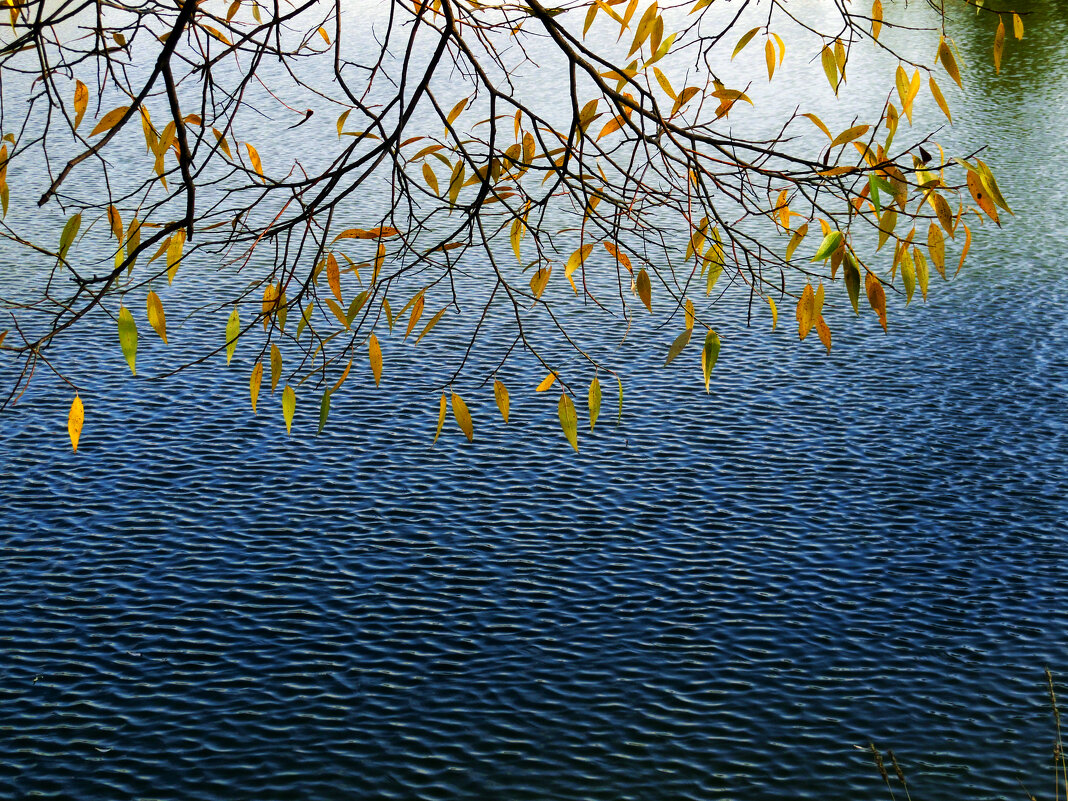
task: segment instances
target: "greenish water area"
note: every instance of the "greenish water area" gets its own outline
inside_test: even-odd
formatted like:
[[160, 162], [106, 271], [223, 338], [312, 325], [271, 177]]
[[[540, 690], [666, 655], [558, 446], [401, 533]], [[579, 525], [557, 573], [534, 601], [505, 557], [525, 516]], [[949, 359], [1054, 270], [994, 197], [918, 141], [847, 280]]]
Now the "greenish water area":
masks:
[[[989, 69], [993, 21], [961, 18], [954, 31], [965, 65], [966, 95], [946, 87], [955, 120], [935, 137], [958, 147], [980, 142], [1016, 215], [975, 230], [969, 263], [950, 283], [934, 277], [928, 303], [894, 303], [887, 335], [872, 315], [854, 321], [844, 297], [827, 300], [836, 339], [830, 355], [811, 337], [800, 343], [785, 306], [775, 333], [764, 319], [747, 328], [745, 304], [722, 309], [723, 349], [709, 395], [692, 354], [662, 368], [674, 329], [638, 329], [617, 356], [628, 391], [619, 423], [608, 412], [573, 454], [556, 424], [556, 399], [513, 390], [512, 423], [500, 423], [489, 387], [464, 387], [477, 430], [471, 445], [453, 427], [435, 444], [437, 374], [449, 371], [462, 333], [446, 326], [412, 351], [389, 339], [382, 387], [355, 369], [318, 439], [316, 403], [299, 404], [291, 437], [266, 391], [257, 417], [247, 407], [249, 351], [157, 381], [152, 377], [219, 340], [220, 332], [174, 326], [171, 346], [145, 340], [133, 381], [109, 327], [63, 341], [56, 353], [77, 364], [88, 420], [77, 455], [65, 436], [69, 388], [42, 373], [20, 403], [0, 416], [0, 798], [115, 799], [682, 799], [889, 798], [864, 748], [871, 741], [896, 752], [918, 801], [1052, 798], [1054, 736], [1042, 669], [1068, 681], [1066, 398], [1068, 391], [1068, 188], [1068, 15], [1055, 4], [1032, 3], [1024, 42], [1009, 42], [1000, 76]], [[0, 252], [3, 292], [35, 278], [23, 254]], [[865, 70], [860, 55], [847, 91], [889, 87], [893, 70]], [[511, 388], [540, 380], [539, 368], [520, 354], [503, 377]], [[189, 290], [176, 280], [173, 303], [218, 277], [190, 266]], [[786, 76], [779, 102], [792, 107], [809, 87]], [[485, 352], [511, 340], [491, 325]]]

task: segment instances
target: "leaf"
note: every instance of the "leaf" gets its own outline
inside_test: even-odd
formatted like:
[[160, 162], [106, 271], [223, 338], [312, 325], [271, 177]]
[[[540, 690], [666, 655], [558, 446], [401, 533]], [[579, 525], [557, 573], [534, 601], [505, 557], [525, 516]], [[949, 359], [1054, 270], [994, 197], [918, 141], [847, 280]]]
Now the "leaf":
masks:
[[327, 255], [327, 263], [326, 267], [327, 279], [330, 288], [339, 303], [343, 302], [340, 280], [340, 271], [338, 263], [333, 253]]
[[937, 51], [937, 58], [943, 65], [950, 77], [957, 83], [960, 88], [963, 88], [960, 72], [954, 56], [950, 48], [944, 39], [941, 39]]
[[929, 271], [926, 258], [917, 247], [914, 251], [914, 258], [917, 281], [920, 287], [925, 302], [927, 298], [929, 281]]
[[130, 106], [120, 106], [110, 111], [104, 115], [90, 133], [90, 137], [111, 129], [121, 120], [128, 110]]
[[510, 401], [508, 390], [504, 383], [499, 380], [495, 380], [494, 385], [494, 391], [496, 403], [504, 421], [507, 425], [509, 419]]
[[997, 209], [985, 187], [978, 172], [974, 172], [970, 170], [967, 173], [967, 186], [973, 198], [981, 209], [997, 223], [1000, 224]]
[[870, 125], [859, 125], [850, 128], [844, 131], [836, 137], [834, 139], [829, 146], [831, 150], [837, 146], [846, 144], [862, 136], [870, 130]]
[[643, 267], [639, 272], [635, 279], [636, 289], [640, 298], [650, 313], [652, 312], [651, 301], [651, 286], [649, 277], [647, 272]]
[[577, 414], [573, 403], [566, 393], [562, 393], [558, 405], [558, 415], [561, 427], [568, 441], [576, 452], [578, 452], [577, 431]]
[[674, 341], [670, 347], [665, 361], [664, 366], [668, 365], [684, 350], [690, 339], [692, 332], [692, 328], [686, 328]]
[[455, 105], [446, 118], [446, 123], [449, 127], [457, 119], [467, 105], [469, 98], [464, 98]]
[[125, 306], [121, 306], [118, 318], [118, 333], [122, 352], [131, 370], [132, 374], [136, 376], [136, 357], [138, 336], [135, 322], [129, 310]]
[[65, 223], [60, 239], [58, 254], [60, 260], [66, 260], [67, 255], [80, 227], [81, 219], [81, 214], [78, 213], [71, 216]]
[[706, 388], [706, 393], [710, 393], [710, 382], [712, 371], [718, 359], [721, 346], [721, 342], [717, 333], [713, 330], [709, 330], [706, 336], [701, 356], [702, 369]]
[[436, 195], [440, 194], [439, 186], [436, 175], [433, 170], [428, 164], [424, 162], [422, 169], [423, 176], [432, 192]]
[[824, 238], [816, 253], [810, 261], [819, 261], [830, 257], [841, 245], [844, 239], [842, 232], [835, 230], [827, 234]]
[[872, 35], [873, 39], [878, 40], [882, 26], [883, 16], [883, 7], [880, 0], [874, 0], [871, 13], [872, 23]]
[[848, 296], [856, 314], [859, 315], [859, 299], [860, 277], [858, 265], [852, 256], [848, 253], [844, 261], [843, 272], [843, 277]]
[[786, 250], [785, 257], [786, 260], [790, 260], [797, 247], [807, 234], [808, 230], [808, 224], [806, 223], [796, 230], [791, 237]]
[[147, 298], [147, 315], [149, 323], [164, 342], [167, 343], [166, 326], [166, 320], [162, 303], [158, 295], [153, 291], [149, 291]]
[[615, 244], [607, 241], [603, 243], [605, 248], [608, 252], [617, 262], [625, 267], [627, 271], [633, 273], [633, 268], [630, 260], [626, 253]]
[[250, 161], [255, 172], [265, 183], [265, 178], [260, 157], [255, 147], [249, 143], [245, 143], [245, 145]]
[[952, 122], [952, 118], [948, 104], [939, 87], [933, 75], [929, 77], [929, 86], [931, 93], [939, 107], [945, 115], [948, 121]]
[[776, 56], [775, 47], [773, 44], [771, 38], [765, 41], [765, 58], [768, 74], [769, 81], [772, 80], [776, 64]]
[[71, 404], [68, 416], [68, 431], [74, 452], [77, 452], [81, 432], [83, 427], [84, 419], [84, 410], [83, 403], [77, 393]]
[[690, 86], [683, 89], [679, 94], [672, 108], [671, 117], [679, 112], [693, 97], [699, 93], [700, 89], [694, 86]]
[[469, 442], [473, 441], [473, 422], [468, 408], [462, 398], [458, 394], [452, 393], [451, 399], [453, 415], [458, 425], [465, 435]]
[[375, 334], [371, 333], [369, 340], [369, 359], [376, 386], [379, 386], [381, 378], [383, 365], [382, 354], [379, 342]]
[[742, 36], [736, 45], [732, 54], [731, 60], [739, 54], [759, 31], [759, 26], [750, 30]]
[[829, 354], [831, 350], [831, 332], [821, 314], [817, 319], [816, 324], [817, 333], [821, 341]]
[[448, 309], [447, 305], [438, 312], [430, 320], [416, 339], [415, 344], [416, 344], [432, 330]]
[[570, 279], [572, 275], [584, 262], [592, 252], [594, 245], [591, 243], [587, 243], [574, 251], [567, 261], [565, 268], [565, 275]]
[[655, 77], [660, 86], [664, 91], [673, 101], [677, 99], [677, 95], [670, 83], [666, 75], [658, 68], [654, 66], [653, 71]]
[[539, 384], [536, 388], [535, 392], [543, 392], [551, 388], [557, 377], [556, 372], [550, 372]]
[[1024, 24], [1018, 13], [1014, 12], [1012, 14], [1014, 33], [1014, 37], [1018, 40], [1023, 38], [1024, 34]]
[[167, 267], [168, 284], [172, 283], [181, 263], [186, 235], [184, 230], [178, 230], [168, 238], [165, 244]]
[[1011, 214], [1013, 213], [1002, 194], [991, 170], [981, 159], [976, 161], [981, 182], [984, 187], [995, 204]]
[[382, 226], [369, 229], [357, 229], [359, 228], [346, 229], [337, 235], [332, 242], [336, 242], [342, 239], [361, 239], [359, 240], [391, 238], [397, 236], [399, 233], [398, 229], [386, 226]]
[[460, 192], [464, 184], [465, 168], [464, 164], [462, 160], [458, 160], [451, 175], [449, 185], [449, 203], [455, 206], [457, 204]]
[[954, 275], [958, 274], [963, 267], [965, 259], [970, 248], [971, 237], [969, 228], [967, 225], [963, 225], [965, 232], [965, 243], [962, 250], [958, 267]]
[[270, 352], [271, 380], [271, 388], [272, 394], [276, 389], [281, 376], [283, 364], [281, 354], [279, 348], [272, 342]]
[[540, 268], [530, 277], [530, 288], [535, 298], [540, 298], [542, 294], [547, 286], [551, 273], [551, 267]]
[[808, 119], [822, 131], [829, 139], [833, 138], [828, 128], [817, 115], [810, 113], [800, 115]]
[[769, 305], [771, 311], [773, 324], [773, 332], [777, 327], [777, 305], [772, 297], [768, 296], [767, 301]]
[[618, 411], [617, 424], [622, 421], [623, 407], [623, 387], [621, 379], [617, 376], [618, 392]]
[[897, 222], [897, 214], [895, 210], [891, 209], [887, 209], [883, 214], [879, 222], [879, 238], [877, 250], [881, 249], [895, 230]]
[[901, 276], [906, 295], [906, 305], [909, 305], [914, 294], [916, 278], [916, 272], [914, 263], [906, 248], [902, 254], [901, 261]]
[[829, 83], [837, 96], [838, 90], [838, 70], [837, 63], [834, 52], [830, 48], [825, 46], [821, 52], [821, 61], [823, 69]]
[[422, 315], [425, 304], [425, 300], [424, 295], [420, 294], [413, 304], [406, 332], [404, 336], [405, 340], [411, 334]]
[[588, 392], [588, 404], [590, 424], [590, 430], [593, 431], [600, 412], [602, 398], [602, 394], [599, 379], [595, 376], [591, 382]]
[[76, 85], [74, 95], [75, 120], [74, 125], [75, 131], [79, 127], [87, 109], [89, 98], [88, 87], [81, 81], [76, 79]]
[[320, 412], [317, 432], [317, 436], [322, 433], [328, 418], [330, 408], [331, 396], [331, 391], [325, 391], [320, 402]]
[[887, 329], [886, 303], [885, 292], [881, 283], [874, 273], [867, 272], [865, 282], [866, 293], [871, 307], [878, 315], [885, 333]]
[[806, 284], [797, 305], [795, 314], [799, 327], [799, 336], [800, 340], [804, 340], [814, 325], [817, 315], [816, 308], [815, 294], [811, 284]]
[[1003, 20], [999, 17], [999, 22], [994, 39], [993, 52], [993, 58], [997, 74], [1000, 73], [1000, 69], [1004, 46], [1005, 36], [1006, 32]]
[[928, 233], [927, 239], [928, 249], [932, 260], [941, 276], [945, 279], [945, 241], [941, 230], [935, 223], [931, 223]]
[[284, 389], [282, 395], [282, 405], [283, 415], [287, 430], [287, 434], [291, 434], [291, 427], [295, 409], [296, 398], [293, 388], [287, 384]]
[[432, 444], [435, 444], [441, 433], [446, 414], [447, 403], [445, 394], [443, 392], [440, 398], [438, 420], [435, 435]]
[[251, 404], [254, 414], [257, 413], [257, 404], [263, 376], [264, 369], [262, 361], [258, 361], [254, 366], [250, 376], [250, 380], [249, 384]]

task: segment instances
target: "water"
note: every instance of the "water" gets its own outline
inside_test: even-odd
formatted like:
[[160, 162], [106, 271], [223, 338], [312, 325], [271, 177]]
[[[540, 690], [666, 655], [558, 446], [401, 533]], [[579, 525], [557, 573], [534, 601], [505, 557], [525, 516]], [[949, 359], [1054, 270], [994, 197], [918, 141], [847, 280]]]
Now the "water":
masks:
[[[70, 392], [44, 377], [4, 419], [0, 440], [0, 796], [95, 799], [393, 798], [646, 799], [889, 797], [861, 747], [871, 740], [898, 753], [918, 799], [1023, 798], [1024, 790], [1048, 796], [1053, 732], [1041, 669], [1068, 674], [1068, 624], [1063, 605], [1068, 334], [1062, 260], [1068, 244], [1055, 180], [1065, 170], [1066, 24], [1057, 11], [1039, 9], [1028, 20], [1029, 50], [1016, 49], [958, 115], [958, 136], [984, 128], [1006, 193], [1020, 214], [997, 239], [986, 233], [957, 281], [936, 285], [929, 304], [893, 314], [888, 337], [873, 319], [836, 326], [833, 355], [780, 329], [731, 327], [709, 397], [693, 364], [657, 368], [674, 332], [650, 333], [659, 350], [631, 342], [619, 353], [631, 377], [622, 422], [614, 425], [608, 384], [602, 421], [574, 456], [555, 427], [555, 401], [513, 391], [513, 424], [497, 424], [489, 388], [466, 391], [477, 425], [473, 446], [453, 428], [431, 449], [437, 408], [425, 385], [403, 378], [404, 350], [389, 340], [383, 389], [362, 370], [335, 401], [326, 434], [313, 438], [317, 409], [300, 405], [291, 438], [266, 391], [258, 418], [246, 409], [248, 353], [231, 369], [190, 370], [166, 382], [127, 380], [121, 354], [72, 344], [92, 375], [82, 453], [71, 454], [63, 431]], [[141, 373], [161, 372], [169, 353], [145, 338]], [[987, 33], [964, 45], [969, 62], [986, 58]], [[431, 365], [450, 348], [425, 351]]]

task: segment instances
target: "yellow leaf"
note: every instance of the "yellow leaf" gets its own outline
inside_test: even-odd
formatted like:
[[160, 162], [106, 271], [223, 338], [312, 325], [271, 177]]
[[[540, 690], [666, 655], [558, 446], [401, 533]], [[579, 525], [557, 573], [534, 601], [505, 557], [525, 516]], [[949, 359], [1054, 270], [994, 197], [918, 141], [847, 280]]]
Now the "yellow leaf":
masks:
[[699, 93], [699, 88], [694, 86], [690, 86], [685, 88], [679, 93], [672, 109], [671, 116], [675, 116], [693, 97]]
[[510, 241], [517, 260], [521, 263], [520, 246], [521, 240], [525, 232], [525, 227], [522, 221], [517, 218], [511, 223], [510, 237]]
[[110, 111], [104, 115], [90, 133], [90, 137], [111, 129], [121, 120], [128, 110], [130, 106], [120, 106]]
[[424, 328], [415, 341], [415, 345], [432, 330], [448, 309], [447, 305], [434, 315]]
[[710, 393], [710, 380], [713, 369], [717, 361], [721, 346], [720, 338], [715, 331], [709, 330], [706, 337], [701, 356], [702, 368], [706, 389], [706, 393]]
[[329, 394], [335, 393], [344, 383], [352, 367], [353, 361], [350, 359], [349, 363], [345, 367], [341, 375], [330, 390]]
[[237, 338], [240, 332], [240, 323], [238, 310], [236, 306], [229, 317], [226, 329], [226, 350], [227, 364], [229, 365], [237, 345]]
[[767, 300], [771, 311], [773, 323], [773, 332], [777, 327], [777, 307], [775, 302], [772, 297], [768, 296]]
[[936, 223], [931, 223], [929, 228], [927, 240], [928, 248], [931, 258], [940, 274], [944, 278], [946, 277], [945, 268], [945, 241], [941, 230]]
[[637, 51], [648, 37], [652, 29], [654, 22], [658, 15], [657, 3], [653, 2], [645, 11], [638, 24], [632, 44], [627, 56], [629, 58]]
[[270, 353], [271, 379], [271, 388], [272, 394], [276, 389], [281, 376], [283, 364], [280, 351], [276, 344], [272, 343]]
[[167, 343], [166, 326], [166, 320], [162, 303], [158, 295], [153, 291], [149, 291], [147, 297], [147, 316], [150, 324], [164, 342]]
[[654, 66], [653, 71], [656, 79], [661, 87], [672, 100], [677, 100], [677, 95], [671, 85], [666, 75], [658, 68]]
[[494, 385], [494, 391], [496, 403], [504, 421], [507, 425], [509, 419], [510, 401], [508, 390], [501, 380], [495, 380]]
[[446, 415], [447, 402], [445, 394], [443, 393], [440, 398], [438, 420], [435, 435], [432, 444], [436, 442], [440, 435]]
[[566, 393], [562, 393], [558, 405], [558, 415], [562, 429], [568, 441], [576, 452], [578, 451], [577, 434], [577, 414], [573, 403]]
[[473, 441], [473, 422], [468, 408], [462, 398], [454, 392], [451, 397], [453, 415], [458, 425], [469, 441]]
[[838, 82], [837, 63], [834, 52], [830, 48], [825, 46], [821, 52], [821, 60], [822, 66], [828, 81], [836, 95], [838, 91]]
[[785, 56], [786, 46], [782, 38], [777, 33], [771, 33], [776, 42], [779, 50], [778, 61], [779, 66], [781, 66]]
[[468, 98], [464, 98], [455, 105], [446, 118], [446, 124], [451, 126], [462, 112], [468, 103]]
[[965, 243], [962, 250], [958, 267], [955, 275], [958, 274], [963, 267], [965, 259], [970, 248], [970, 243], [971, 239], [970, 230], [968, 226], [964, 224], [961, 224], [965, 231]]
[[536, 392], [543, 392], [549, 389], [555, 381], [557, 377], [555, 373], [551, 372], [539, 383], [536, 389]]
[[978, 172], [967, 170], [967, 186], [973, 198], [982, 210], [996, 222], [999, 223], [997, 208], [993, 202]]
[[604, 137], [620, 129], [625, 122], [625, 119], [621, 114], [611, 119], [601, 130], [596, 139], [598, 141]]
[[542, 294], [547, 286], [551, 273], [551, 267], [540, 268], [530, 277], [530, 288], [535, 298], [540, 298]]
[[602, 394], [599, 379], [595, 376], [591, 382], [588, 393], [588, 404], [590, 424], [590, 430], [593, 431], [600, 412], [602, 398]]
[[411, 334], [419, 320], [424, 310], [425, 302], [424, 296], [420, 294], [413, 304], [406, 332], [404, 338], [406, 339]]
[[1019, 40], [1023, 38], [1024, 32], [1024, 25], [1018, 13], [1013, 12], [1012, 15], [1014, 31], [1014, 37]]
[[592, 243], [587, 243], [578, 248], [569, 258], [565, 267], [565, 274], [569, 279], [577, 268], [581, 266], [588, 257], [592, 251], [594, 246]]
[[831, 350], [831, 332], [821, 314], [817, 319], [816, 324], [817, 333], [819, 338], [826, 348], [829, 354]]
[[759, 26], [750, 30], [743, 35], [738, 42], [735, 47], [731, 57], [731, 60], [739, 54], [759, 31]]
[[818, 116], [812, 113], [806, 113], [801, 115], [802, 116], [807, 118], [823, 132], [829, 139], [833, 138], [830, 131]]
[[398, 235], [399, 231], [396, 228], [383, 226], [370, 229], [360, 229], [354, 228], [343, 231], [334, 238], [333, 242], [343, 239], [376, 239], [391, 238]]
[[168, 284], [172, 283], [181, 263], [186, 235], [184, 230], [178, 230], [167, 239], [166, 244], [166, 252]]
[[692, 330], [695, 319], [695, 311], [693, 301], [687, 298], [685, 306], [685, 325], [688, 330]]
[[88, 87], [81, 81], [77, 79], [74, 95], [74, 102], [75, 116], [74, 129], [77, 130], [86, 112], [89, 98]]
[[604, 242], [604, 247], [613, 258], [627, 269], [627, 271], [633, 273], [633, 268], [628, 256], [616, 244], [609, 242]]
[[263, 376], [264, 369], [262, 361], [258, 361], [254, 366], [251, 374], [249, 383], [251, 404], [254, 414], [257, 413], [257, 403]]
[[652, 312], [651, 303], [651, 284], [648, 274], [643, 267], [638, 273], [635, 280], [636, 289], [639, 297], [650, 313]]
[[373, 332], [369, 338], [369, 359], [376, 386], [379, 386], [381, 378], [383, 365], [382, 354], [379, 342], [375, 334]]
[[873, 273], [869, 272], [866, 274], [865, 285], [866, 293], [871, 307], [878, 315], [882, 326], [885, 332], [887, 328], [886, 303], [885, 292], [879, 279]]
[[871, 13], [872, 21], [872, 33], [873, 39], [878, 40], [881, 31], [883, 16], [883, 9], [881, 0], [874, 0]]
[[937, 51], [937, 58], [943, 65], [950, 77], [957, 83], [959, 87], [963, 88], [961, 77], [957, 63], [952, 51], [944, 39], [941, 39]]
[[940, 108], [950, 122], [953, 122], [948, 104], [941, 91], [933, 75], [929, 79], [929, 85], [932, 95]]
[[675, 340], [670, 347], [663, 366], [669, 365], [682, 351], [689, 342], [692, 332], [692, 328], [686, 328]]
[[870, 125], [860, 125], [849, 128], [833, 139], [829, 147], [832, 149], [837, 146], [846, 144], [866, 134], [870, 129]]
[[439, 187], [436, 175], [430, 166], [424, 162], [422, 169], [423, 175], [431, 191], [436, 195], [440, 195]]
[[74, 453], [77, 452], [81, 432], [83, 427], [84, 419], [84, 409], [83, 404], [77, 392], [70, 408], [68, 418], [68, 431], [72, 444]]
[[765, 43], [765, 58], [769, 81], [772, 80], [776, 64], [776, 55], [775, 48], [770, 38]]
[[249, 143], [244, 143], [251, 163], [254, 170], [261, 178], [265, 183], [266, 181], [263, 171], [261, 159], [255, 147]]
[[327, 45], [331, 44], [329, 36], [327, 32], [324, 27], [320, 26], [318, 29], [319, 34], [324, 40]]
[[58, 256], [61, 261], [65, 260], [77, 234], [80, 228], [81, 218], [81, 213], [76, 213], [67, 220], [61, 233], [60, 241], [58, 251]]
[[283, 390], [282, 399], [282, 405], [283, 415], [287, 430], [287, 434], [291, 434], [291, 427], [295, 409], [295, 392], [291, 386], [287, 384]]
[[806, 284], [796, 308], [796, 317], [799, 327], [799, 339], [804, 340], [812, 328], [815, 323], [816, 315], [814, 290], [811, 284]]
[[936, 192], [932, 192], [929, 199], [931, 204], [934, 209], [939, 220], [946, 232], [951, 236], [955, 236], [953, 215], [947, 201], [941, 195]]
[[132, 374], [136, 376], [136, 357], [138, 336], [135, 322], [129, 310], [124, 306], [120, 306], [118, 321], [118, 333], [122, 352], [131, 370]]

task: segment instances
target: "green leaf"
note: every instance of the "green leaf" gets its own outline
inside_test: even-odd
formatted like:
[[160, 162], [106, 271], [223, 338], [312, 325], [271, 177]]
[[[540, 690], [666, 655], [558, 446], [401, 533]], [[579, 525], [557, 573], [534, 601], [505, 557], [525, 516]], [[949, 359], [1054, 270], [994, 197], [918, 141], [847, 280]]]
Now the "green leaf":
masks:
[[736, 45], [732, 54], [731, 60], [739, 54], [759, 31], [759, 26], [750, 30], [742, 36]]
[[844, 237], [840, 231], [833, 231], [826, 235], [816, 253], [810, 261], [818, 261], [830, 257], [834, 252], [842, 243]]
[[600, 412], [602, 394], [599, 379], [595, 376], [590, 385], [588, 395], [588, 402], [590, 425], [590, 430], [593, 431]]
[[875, 210], [877, 216], [881, 218], [882, 212], [879, 191], [874, 174], [869, 174], [868, 180], [870, 189], [870, 194]]
[[664, 366], [668, 365], [681, 353], [688, 343], [692, 333], [692, 329], [687, 328], [678, 336], [670, 347], [665, 361]]
[[623, 386], [620, 378], [617, 376], [618, 390], [618, 413], [617, 424], [622, 421], [623, 407]]
[[287, 430], [287, 434], [291, 433], [291, 427], [295, 409], [295, 401], [296, 403], [295, 393], [291, 386], [287, 384], [284, 389], [282, 397], [282, 405], [283, 415]]
[[132, 374], [136, 376], [136, 357], [138, 336], [135, 322], [130, 311], [124, 306], [120, 306], [118, 321], [118, 333], [122, 352], [131, 370]]
[[81, 221], [81, 214], [78, 213], [69, 218], [65, 224], [60, 239], [58, 254], [60, 260], [66, 260], [68, 252], [79, 230]]
[[575, 451], [578, 452], [577, 433], [577, 414], [573, 403], [566, 393], [562, 393], [558, 405], [558, 415], [562, 429], [567, 439]]
[[319, 424], [318, 425], [317, 435], [323, 431], [328, 418], [330, 406], [331, 393], [328, 389], [323, 395], [320, 406]]
[[710, 329], [706, 336], [701, 358], [702, 366], [706, 389], [706, 393], [710, 392], [710, 380], [712, 371], [718, 359], [721, 345], [720, 339], [717, 333]]
[[229, 365], [236, 348], [237, 342], [237, 338], [240, 332], [240, 323], [238, 310], [235, 306], [229, 318], [226, 329], [226, 348], [227, 364]]

